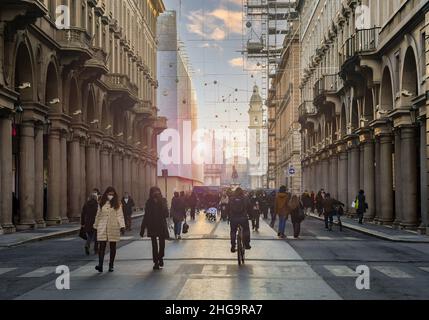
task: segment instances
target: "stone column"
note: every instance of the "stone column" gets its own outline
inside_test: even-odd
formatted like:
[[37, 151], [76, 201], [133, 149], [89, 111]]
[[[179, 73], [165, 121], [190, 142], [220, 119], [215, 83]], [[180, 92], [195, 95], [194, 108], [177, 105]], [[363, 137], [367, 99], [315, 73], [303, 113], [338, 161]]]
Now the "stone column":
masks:
[[[350, 146], [350, 152], [349, 156], [351, 157], [350, 161], [349, 161], [351, 168], [349, 168], [350, 174], [348, 181], [348, 198], [350, 203], [357, 195], [359, 191], [360, 183], [359, 184], [360, 174], [360, 157], [359, 146], [358, 146], [354, 144]], [[355, 210], [353, 210], [352, 213], [355, 213]]]
[[[80, 176], [80, 181], [81, 185], [80, 194], [80, 208], [82, 208], [84, 204], [85, 204], [88, 197], [86, 190], [87, 189], [86, 182], [86, 140], [84, 137], [80, 142], [80, 169], [81, 167]], [[80, 212], [79, 214], [79, 219], [80, 217]]]
[[13, 183], [12, 162], [12, 119], [9, 117], [0, 117], [0, 153], [1, 189], [0, 202], [1, 206], [0, 215], [1, 220], [0, 223], [3, 228], [3, 233], [12, 233], [16, 231], [12, 221], [12, 187]]
[[425, 230], [429, 227], [429, 215], [427, 203], [427, 191], [428, 193], [427, 182], [428, 178], [426, 172], [427, 172], [426, 151], [426, 124], [425, 119], [420, 121], [420, 166], [420, 186], [421, 186], [420, 190], [421, 224], [418, 229], [420, 234], [429, 234], [429, 230]]
[[102, 193], [106, 190], [102, 190], [103, 188], [103, 186], [101, 176], [102, 165], [101, 164], [101, 146], [100, 144], [96, 144], [95, 151], [95, 158], [96, 168], [95, 172], [96, 182], [96, 187], [99, 188], [101, 194]]
[[363, 177], [364, 178], [363, 185], [363, 189], [365, 192], [366, 197], [366, 201], [368, 204], [368, 209], [365, 215], [365, 219], [373, 220], [375, 216], [375, 179], [374, 156], [374, 144], [372, 140], [368, 140], [363, 143], [363, 172], [364, 170]]
[[80, 165], [80, 138], [75, 136], [69, 144], [69, 162], [68, 169], [69, 179], [69, 188], [68, 192], [69, 200], [69, 221], [77, 221], [80, 215], [80, 188], [81, 190], [80, 173], [81, 168]]
[[47, 203], [47, 225], [55, 225], [61, 223], [61, 214], [60, 210], [61, 202], [61, 147], [60, 138], [61, 134], [59, 130], [51, 130], [48, 139], [48, 170]]
[[97, 159], [96, 152], [97, 154], [97, 149], [96, 145], [92, 142], [89, 142], [88, 146], [86, 149], [86, 193], [88, 194], [95, 188], [100, 188], [99, 184], [97, 180], [97, 170], [99, 170], [100, 165], [98, 164], [97, 166]]
[[146, 162], [145, 170], [146, 174], [145, 176], [146, 192], [146, 198], [150, 198], [149, 197], [150, 188], [152, 187], [151, 185], [150, 176], [151, 178], [150, 166], [151, 166], [149, 162]]
[[35, 170], [35, 191], [34, 195], [35, 199], [35, 211], [34, 213], [36, 225], [39, 229], [40, 228], [46, 227], [43, 214], [44, 214], [44, 154], [43, 135], [44, 133], [43, 126], [40, 125], [35, 127], [35, 137], [34, 144], [35, 164], [34, 162]]
[[19, 222], [15, 229], [20, 230], [24, 230], [34, 228], [36, 223], [35, 222], [34, 212], [35, 208], [35, 201], [34, 197], [35, 193], [35, 161], [34, 154], [35, 150], [34, 143], [34, 123], [29, 121], [30, 122], [25, 122], [20, 125], [20, 134], [19, 157], [19, 197], [20, 213]]
[[109, 181], [109, 176], [113, 175], [112, 174], [111, 170], [109, 173], [109, 150], [104, 146], [103, 146], [100, 153], [100, 166], [101, 184], [101, 188], [100, 192], [104, 194], [105, 189], [110, 186]]
[[393, 192], [392, 185], [393, 181], [392, 160], [392, 136], [389, 134], [382, 134], [380, 137], [380, 165], [377, 167], [379, 171], [380, 181], [380, 216], [380, 220], [381, 224], [391, 224], [393, 221]]
[[405, 126], [401, 128], [401, 165], [402, 187], [402, 204], [403, 202], [402, 210], [403, 214], [402, 216], [401, 227], [409, 229], [414, 229], [418, 226], [417, 207], [417, 170], [416, 163], [417, 165], [416, 150], [416, 130], [414, 126]]
[[322, 160], [321, 166], [322, 168], [322, 182], [321, 187], [324, 188], [325, 192], [330, 192], [328, 184], [329, 176], [329, 160], [327, 157], [327, 155], [326, 154]]
[[158, 186], [157, 175], [157, 166], [156, 162], [154, 162], [152, 168], [152, 182], [153, 186]]
[[381, 218], [381, 201], [380, 196], [381, 192], [380, 187], [381, 189], [380, 180], [380, 168], [378, 168], [382, 165], [380, 161], [380, 139], [376, 136], [375, 143], [375, 221], [378, 222]]
[[123, 159], [123, 191], [131, 193], [131, 172], [130, 155], [128, 154], [126, 154]]
[[121, 159], [121, 155], [119, 151], [113, 153], [113, 184], [118, 194], [122, 197], [123, 193], [124, 193], [123, 186], [123, 169]]
[[136, 160], [134, 156], [132, 156], [131, 159], [130, 163], [131, 173], [131, 177], [130, 181], [131, 187], [130, 191], [129, 191], [132, 197], [136, 197], [136, 193], [137, 174], [138, 174], [136, 170]]
[[359, 148], [359, 153], [360, 157], [359, 162], [359, 189], [365, 190], [365, 193], [368, 191], [365, 189], [364, 182], [365, 184], [365, 170], [364, 172], [365, 164], [365, 160], [364, 147], [363, 143], [360, 143]]
[[139, 195], [140, 193], [139, 200], [139, 206], [144, 209], [144, 205], [147, 199], [145, 197], [145, 182], [144, 184], [145, 178], [145, 172], [144, 161], [141, 159], [139, 163]]
[[331, 177], [330, 190], [331, 195], [334, 199], [338, 199], [338, 157], [336, 153], [335, 153], [331, 156], [330, 163], [330, 179]]
[[67, 214], [68, 209], [67, 206], [67, 188], [68, 184], [67, 165], [68, 161], [67, 152], [67, 143], [66, 132], [63, 132], [60, 139], [60, 154], [61, 162], [60, 166], [61, 170], [60, 193], [60, 214], [62, 223], [69, 222]]
[[402, 200], [403, 195], [402, 194], [403, 190], [402, 185], [402, 164], [401, 157], [402, 159], [401, 142], [401, 136], [400, 129], [396, 128], [394, 132], [394, 173], [393, 171], [395, 184], [394, 196], [395, 202], [394, 213], [394, 217], [393, 228], [398, 229], [402, 220], [403, 207]]
[[338, 159], [338, 200], [344, 203], [345, 205], [345, 209], [348, 209], [350, 204], [349, 205], [348, 192], [348, 153], [346, 150], [342, 150], [339, 152]]

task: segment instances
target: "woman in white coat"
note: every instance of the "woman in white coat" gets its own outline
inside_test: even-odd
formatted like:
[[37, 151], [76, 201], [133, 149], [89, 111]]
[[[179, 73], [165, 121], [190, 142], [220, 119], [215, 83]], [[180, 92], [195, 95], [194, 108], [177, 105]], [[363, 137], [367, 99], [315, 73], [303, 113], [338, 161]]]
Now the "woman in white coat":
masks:
[[94, 227], [97, 231], [97, 239], [99, 242], [99, 263], [95, 268], [98, 272], [103, 272], [103, 265], [107, 241], [110, 245], [110, 255], [109, 272], [113, 272], [114, 262], [116, 254], [116, 245], [120, 240], [120, 235], [124, 233], [125, 229], [125, 225], [122, 207], [117, 194], [113, 187], [108, 187], [102, 197], [99, 206], [94, 225]]

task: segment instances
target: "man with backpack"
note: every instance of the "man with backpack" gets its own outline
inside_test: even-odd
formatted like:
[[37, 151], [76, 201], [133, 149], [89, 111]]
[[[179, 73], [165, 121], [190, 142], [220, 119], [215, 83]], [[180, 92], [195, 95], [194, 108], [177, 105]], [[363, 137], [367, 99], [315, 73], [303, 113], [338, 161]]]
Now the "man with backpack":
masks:
[[231, 252], [234, 253], [236, 252], [236, 237], [238, 226], [241, 225], [243, 232], [243, 240], [246, 251], [251, 249], [250, 242], [250, 230], [247, 211], [248, 207], [248, 201], [244, 194], [243, 190], [241, 188], [237, 188], [234, 194], [230, 199], [228, 204], [228, 208], [231, 230], [230, 234], [231, 240]]

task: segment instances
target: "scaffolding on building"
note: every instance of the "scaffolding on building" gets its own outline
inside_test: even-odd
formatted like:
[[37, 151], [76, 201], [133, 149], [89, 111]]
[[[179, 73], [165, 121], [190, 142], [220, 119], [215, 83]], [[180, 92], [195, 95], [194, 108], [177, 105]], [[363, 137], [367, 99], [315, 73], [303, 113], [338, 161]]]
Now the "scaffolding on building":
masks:
[[[243, 53], [246, 59], [255, 61], [257, 66], [262, 67], [262, 96], [265, 104], [268, 108], [275, 107], [277, 101], [270, 101], [276, 103], [266, 103], [275, 92], [275, 88], [271, 87], [272, 81], [281, 70], [279, 68], [282, 56], [293, 40], [296, 36], [300, 25], [298, 12], [296, 10], [297, 0], [244, 0], [243, 10], [246, 21], [247, 37], [243, 39]], [[270, 187], [275, 176], [274, 168], [270, 164], [272, 161], [268, 153], [268, 159], [267, 186]], [[264, 113], [265, 122], [269, 124], [269, 116]], [[268, 150], [270, 146], [266, 146]]]

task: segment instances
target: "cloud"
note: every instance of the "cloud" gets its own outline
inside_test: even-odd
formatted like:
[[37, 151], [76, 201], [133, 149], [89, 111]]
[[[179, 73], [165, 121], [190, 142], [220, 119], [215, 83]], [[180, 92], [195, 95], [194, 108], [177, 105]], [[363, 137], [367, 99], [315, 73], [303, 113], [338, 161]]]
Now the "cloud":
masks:
[[262, 65], [260, 63], [253, 61], [245, 59], [242, 57], [239, 57], [229, 60], [229, 65], [236, 68], [242, 68], [248, 71], [254, 72], [263, 70], [262, 69]]
[[222, 52], [224, 51], [224, 48], [217, 43], [213, 42], [213, 43], [204, 42], [206, 43], [204, 43], [199, 46], [200, 48], [209, 49], [214, 49], [219, 51]]
[[197, 35], [209, 40], [213, 40], [220, 41], [225, 39], [229, 34], [242, 34], [242, 12], [237, 10], [229, 10], [222, 7], [209, 12], [205, 12], [202, 10], [191, 11], [187, 17], [188, 21], [187, 28], [189, 32]]
[[244, 59], [239, 57], [237, 58], [236, 58], [229, 60], [229, 62], [230, 66], [240, 68], [244, 67]]

